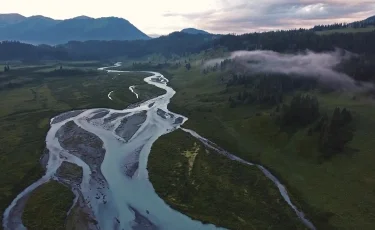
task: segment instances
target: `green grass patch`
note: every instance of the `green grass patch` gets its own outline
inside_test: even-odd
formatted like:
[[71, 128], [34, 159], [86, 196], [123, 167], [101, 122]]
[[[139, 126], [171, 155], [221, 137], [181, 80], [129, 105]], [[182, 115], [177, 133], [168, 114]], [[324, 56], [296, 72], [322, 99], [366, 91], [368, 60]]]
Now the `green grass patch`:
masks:
[[57, 171], [56, 174], [58, 177], [63, 179], [64, 180], [70, 181], [70, 183], [72, 183], [81, 184], [82, 182], [83, 175], [83, 171], [82, 167], [79, 166], [69, 162], [63, 162]]
[[158, 193], [169, 205], [195, 219], [230, 229], [306, 229], [294, 212], [282, 198], [276, 186], [255, 166], [248, 166], [231, 160], [207, 148], [196, 139], [180, 130], [179, 130], [158, 139], [152, 148], [148, 164], [150, 179]]
[[34, 191], [27, 202], [22, 218], [23, 219], [23, 223], [27, 229], [34, 230], [61, 230], [65, 229], [65, 223], [66, 215], [73, 203], [74, 195], [67, 186], [66, 187], [55, 181], [51, 181], [41, 186]]

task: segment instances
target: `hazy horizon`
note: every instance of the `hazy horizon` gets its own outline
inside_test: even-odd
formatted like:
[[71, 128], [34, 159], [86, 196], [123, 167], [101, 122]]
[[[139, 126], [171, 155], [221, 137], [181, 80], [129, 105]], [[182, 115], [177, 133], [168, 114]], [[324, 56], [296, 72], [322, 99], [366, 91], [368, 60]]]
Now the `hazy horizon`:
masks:
[[36, 0], [29, 3], [19, 0], [14, 0], [3, 3], [0, 14], [17, 13], [27, 17], [39, 15], [56, 19], [68, 19], [83, 15], [94, 18], [107, 17], [118, 17], [126, 19], [145, 33], [151, 35], [162, 35], [190, 27], [206, 30], [213, 33], [235, 33], [240, 34], [244, 33], [283, 29], [302, 28], [309, 28], [315, 25], [357, 21], [375, 15], [375, 2], [367, 0], [358, 0], [354, 2], [350, 0], [323, 0], [319, 1], [309, 0], [254, 0], [250, 2], [243, 0], [230, 0], [183, 1], [163, 0], [152, 2], [145, 0], [129, 1], [107, 0], [105, 5], [87, 0], [67, 0], [63, 2], [55, 0]]

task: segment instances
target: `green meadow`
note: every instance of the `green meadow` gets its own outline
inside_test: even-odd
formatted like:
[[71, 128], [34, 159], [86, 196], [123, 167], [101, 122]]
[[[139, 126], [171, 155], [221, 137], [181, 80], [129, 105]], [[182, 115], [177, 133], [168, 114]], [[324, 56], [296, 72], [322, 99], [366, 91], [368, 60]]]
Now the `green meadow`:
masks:
[[149, 160], [150, 179], [154, 186], [156, 191], [169, 205], [194, 219], [229, 229], [306, 229], [293, 211], [282, 198], [276, 186], [255, 166], [249, 166], [230, 160], [205, 146], [192, 136], [180, 130], [159, 138], [153, 146]]
[[[347, 108], [352, 112], [355, 128], [354, 138], [348, 145], [343, 153], [322, 161], [318, 146], [319, 137], [315, 134], [308, 136], [308, 131], [314, 124], [301, 129], [290, 131], [284, 130], [277, 124], [275, 114], [276, 107], [261, 105], [240, 105], [234, 108], [229, 108], [228, 97], [235, 97], [242, 88], [237, 86], [227, 88], [221, 83], [222, 73], [214, 73], [202, 74], [198, 66], [188, 71], [184, 68], [169, 71], [172, 86], [177, 92], [170, 105], [170, 110], [188, 116], [189, 120], [183, 126], [190, 128], [236, 155], [250, 161], [262, 164], [277, 176], [286, 186], [292, 198], [297, 204], [309, 217], [318, 229], [372, 229], [375, 223], [375, 193], [372, 192], [375, 184], [375, 168], [371, 165], [375, 158], [373, 151], [375, 144], [374, 140], [375, 134], [375, 112], [374, 101], [369, 97], [360, 93], [336, 92], [323, 93], [318, 91], [310, 91], [309, 93], [316, 96], [319, 101], [321, 112], [331, 114], [336, 107]], [[284, 103], [288, 103], [292, 95], [286, 95]]]

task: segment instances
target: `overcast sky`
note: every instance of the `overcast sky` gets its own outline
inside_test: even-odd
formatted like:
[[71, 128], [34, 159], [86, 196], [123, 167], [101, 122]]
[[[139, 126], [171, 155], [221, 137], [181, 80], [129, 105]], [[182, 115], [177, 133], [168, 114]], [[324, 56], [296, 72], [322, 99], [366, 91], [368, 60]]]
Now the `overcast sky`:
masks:
[[193, 27], [206, 30], [215, 33], [241, 33], [279, 29], [310, 27], [317, 24], [330, 24], [336, 22], [349, 22], [366, 18], [375, 15], [375, 0], [187, 0], [86, 0], [0, 0], [0, 13], [19, 13], [26, 16], [37, 15], [42, 15], [58, 19], [65, 19], [83, 15], [94, 17], [100, 17], [113, 16], [125, 18], [147, 34], [165, 34], [188, 27]]

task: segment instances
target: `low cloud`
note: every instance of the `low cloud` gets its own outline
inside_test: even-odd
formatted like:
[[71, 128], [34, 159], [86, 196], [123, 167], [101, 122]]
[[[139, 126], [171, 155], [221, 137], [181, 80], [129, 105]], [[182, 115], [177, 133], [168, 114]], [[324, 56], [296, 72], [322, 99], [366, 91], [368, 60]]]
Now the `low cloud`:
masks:
[[[372, 88], [372, 85], [367, 83], [359, 83], [344, 73], [339, 72], [335, 70], [335, 67], [343, 61], [349, 59], [354, 56], [354, 54], [341, 50], [337, 50], [333, 52], [317, 53], [311, 51], [295, 54], [283, 54], [272, 51], [260, 50], [255, 51], [237, 51], [232, 53], [228, 59], [232, 60], [239, 71], [244, 71], [252, 73], [280, 73], [292, 76], [293, 77], [300, 77], [313, 78], [317, 79], [320, 83], [333, 86], [337, 88], [354, 90], [367, 89]], [[224, 60], [225, 59], [214, 59], [205, 62], [205, 66], [211, 66]]]

